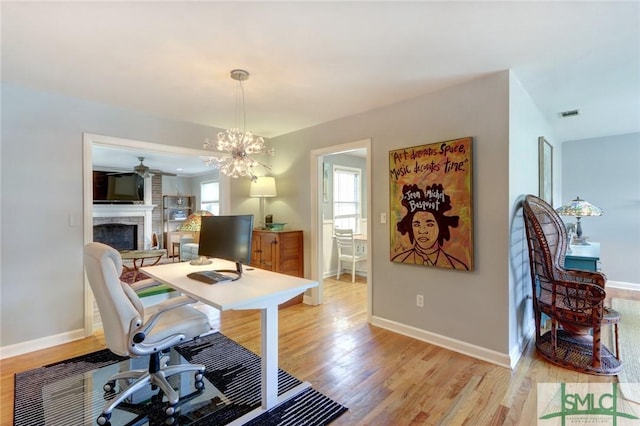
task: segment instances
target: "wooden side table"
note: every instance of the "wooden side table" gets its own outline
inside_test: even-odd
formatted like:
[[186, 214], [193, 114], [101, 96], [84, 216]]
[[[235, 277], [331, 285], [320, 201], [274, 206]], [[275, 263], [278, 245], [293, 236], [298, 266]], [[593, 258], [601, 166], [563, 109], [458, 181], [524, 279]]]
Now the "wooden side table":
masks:
[[[157, 264], [163, 256], [165, 256], [167, 252], [165, 249], [153, 249], [151, 250], [127, 250], [119, 252], [123, 260], [132, 260], [133, 268], [123, 264], [123, 269], [125, 269], [125, 272], [134, 271], [133, 279], [135, 280], [138, 274], [139, 268], [143, 267], [145, 259], [156, 259], [150, 264], [145, 266], [152, 266]], [[141, 261], [138, 266], [137, 261]]]

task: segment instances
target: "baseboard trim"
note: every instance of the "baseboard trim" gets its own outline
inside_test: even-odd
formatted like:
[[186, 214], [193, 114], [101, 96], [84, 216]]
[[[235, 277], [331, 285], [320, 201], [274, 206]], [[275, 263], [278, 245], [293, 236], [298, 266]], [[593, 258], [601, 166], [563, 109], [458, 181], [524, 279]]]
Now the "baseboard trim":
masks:
[[372, 325], [429, 343], [459, 353], [497, 365], [506, 368], [511, 369], [511, 357], [507, 354], [501, 353], [485, 348], [457, 340], [441, 335], [382, 318], [374, 316], [372, 318]]
[[521, 337], [519, 344], [513, 347], [510, 354], [511, 370], [515, 369], [519, 361], [522, 357], [524, 352], [529, 344], [532, 344], [533, 339], [535, 330], [535, 326], [531, 326]]
[[608, 280], [606, 284], [607, 287], [611, 287], [619, 289], [623, 289], [635, 291], [640, 291], [640, 284], [638, 283], [634, 283], [615, 281]]
[[86, 337], [84, 329], [78, 329], [72, 331], [19, 343], [3, 347], [0, 347], [0, 359], [2, 359], [25, 354], [31, 352], [40, 350], [81, 339]]
[[[335, 271], [325, 271], [323, 274], [323, 278], [335, 278], [337, 275], [337, 270], [333, 270]], [[367, 271], [365, 270], [356, 269], [356, 271], [355, 275], [358, 276], [367, 278]], [[347, 275], [351, 276], [351, 272], [348, 268], [340, 275]]]
[[313, 299], [313, 297], [305, 293], [303, 296], [303, 304], [314, 306]]

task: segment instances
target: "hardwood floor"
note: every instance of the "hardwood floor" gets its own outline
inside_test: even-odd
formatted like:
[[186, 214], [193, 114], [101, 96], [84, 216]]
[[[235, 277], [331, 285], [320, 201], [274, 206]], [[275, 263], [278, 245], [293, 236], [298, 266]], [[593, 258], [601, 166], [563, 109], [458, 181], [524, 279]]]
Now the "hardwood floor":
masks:
[[[536, 384], [546, 382], [614, 382], [616, 378], [586, 375], [556, 367], [536, 355], [530, 344], [517, 367], [513, 371], [366, 324], [365, 284], [360, 280], [352, 284], [347, 273], [340, 281], [325, 279], [325, 304], [316, 307], [297, 305], [281, 310], [279, 314], [280, 349], [279, 366], [299, 379], [311, 382], [313, 387], [348, 407], [348, 411], [332, 424], [341, 425], [536, 425]], [[1, 403], [0, 425], [11, 425], [13, 417], [13, 374], [104, 348], [104, 340], [101, 334], [70, 343], [1, 361]], [[260, 352], [260, 319], [257, 311], [231, 311], [220, 314], [209, 308], [213, 324], [226, 335], [256, 353]], [[608, 289], [608, 296], [640, 300], [639, 292]]]

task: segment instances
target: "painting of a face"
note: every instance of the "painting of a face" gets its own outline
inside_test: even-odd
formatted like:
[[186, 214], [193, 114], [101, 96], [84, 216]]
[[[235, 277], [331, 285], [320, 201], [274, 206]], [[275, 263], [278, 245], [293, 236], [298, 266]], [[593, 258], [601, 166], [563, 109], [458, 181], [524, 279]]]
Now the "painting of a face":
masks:
[[420, 211], [415, 213], [413, 218], [412, 225], [415, 243], [424, 249], [432, 248], [437, 242], [439, 231], [439, 226], [432, 213], [424, 211], [425, 212]]
[[473, 137], [467, 137], [451, 140], [401, 148], [389, 151], [389, 192], [391, 225], [390, 230], [390, 254], [389, 258], [392, 262], [430, 266], [439, 268], [473, 270], [473, 199], [472, 195], [473, 157]]

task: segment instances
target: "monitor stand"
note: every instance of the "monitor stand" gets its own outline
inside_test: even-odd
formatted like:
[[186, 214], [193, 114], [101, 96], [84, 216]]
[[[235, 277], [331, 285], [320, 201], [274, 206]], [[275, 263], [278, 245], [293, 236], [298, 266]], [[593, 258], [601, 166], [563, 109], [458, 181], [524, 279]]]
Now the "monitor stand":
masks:
[[235, 262], [236, 264], [236, 270], [228, 269], [216, 269], [215, 272], [217, 272], [221, 273], [226, 272], [233, 273], [237, 275], [238, 276], [232, 280], [235, 281], [241, 278], [243, 270], [242, 265], [243, 264], [239, 262]]
[[204, 256], [199, 256], [199, 257], [191, 261], [190, 262], [191, 265], [207, 265], [212, 263], [212, 261], [208, 259]]

